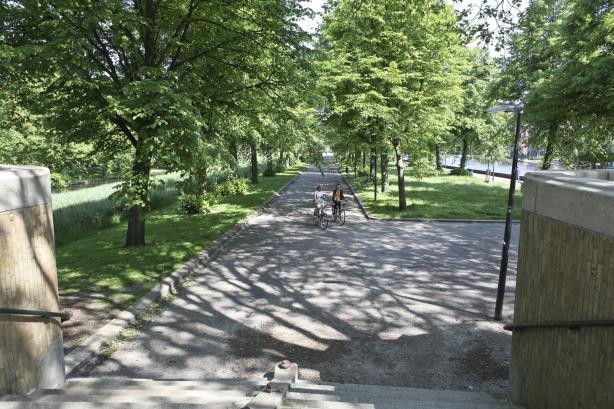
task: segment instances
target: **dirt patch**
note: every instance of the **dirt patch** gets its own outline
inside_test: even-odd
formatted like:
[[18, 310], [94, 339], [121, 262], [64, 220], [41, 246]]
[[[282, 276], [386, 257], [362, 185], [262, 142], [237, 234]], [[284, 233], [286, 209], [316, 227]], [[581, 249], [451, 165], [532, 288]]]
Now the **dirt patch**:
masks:
[[[350, 383], [441, 389], [474, 390], [485, 390], [496, 393], [502, 392], [507, 385], [508, 367], [507, 359], [509, 352], [505, 346], [508, 342], [502, 336], [491, 345], [486, 342], [484, 333], [469, 331], [470, 326], [458, 326], [451, 332], [446, 331], [410, 336], [403, 335], [396, 338], [384, 339], [377, 335], [366, 334], [346, 340], [326, 340], [326, 349], [316, 350], [279, 340], [266, 333], [249, 328], [242, 328], [231, 335], [228, 341], [229, 360], [260, 361], [263, 368], [276, 360], [285, 359], [301, 363], [301, 370], [307, 378], [320, 378], [329, 382]], [[456, 342], [455, 338], [462, 338], [463, 342]]]
[[70, 319], [62, 323], [64, 346], [64, 354], [68, 353], [78, 346], [81, 342], [94, 333], [108, 322], [118, 313], [123, 310], [126, 306], [120, 303], [115, 303], [103, 294], [97, 293], [92, 293], [88, 294], [68, 295], [61, 296], [60, 300], [63, 311], [69, 314]]

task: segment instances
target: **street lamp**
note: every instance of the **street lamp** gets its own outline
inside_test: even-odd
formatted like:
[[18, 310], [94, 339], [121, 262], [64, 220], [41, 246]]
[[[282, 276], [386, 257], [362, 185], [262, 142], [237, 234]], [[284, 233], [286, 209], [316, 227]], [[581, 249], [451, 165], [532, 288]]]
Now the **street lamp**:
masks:
[[500, 322], [502, 318], [502, 310], [505, 291], [506, 280], [509, 254], [509, 247], [511, 235], [512, 219], [516, 181], [518, 174], [518, 148], [520, 136], [520, 132], [521, 118], [524, 106], [520, 103], [515, 105], [500, 105], [492, 107], [486, 110], [486, 113], [505, 112], [513, 112], [517, 114], [516, 129], [515, 134], [513, 154], [511, 178], [510, 182], [507, 211], [501, 262], [499, 274], [498, 288], [494, 318]]

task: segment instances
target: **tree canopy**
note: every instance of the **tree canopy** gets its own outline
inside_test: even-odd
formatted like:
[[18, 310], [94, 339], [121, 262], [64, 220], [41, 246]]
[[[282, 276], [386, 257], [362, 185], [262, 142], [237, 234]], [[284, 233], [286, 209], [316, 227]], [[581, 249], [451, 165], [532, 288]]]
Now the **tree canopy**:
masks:
[[[127, 245], [145, 244], [145, 218], [152, 186], [151, 169], [157, 167], [181, 172], [184, 182], [202, 196], [210, 189], [209, 176], [215, 171], [237, 178], [240, 163], [251, 163], [251, 182], [258, 183], [259, 160], [266, 162], [265, 176], [297, 155], [317, 161], [326, 145], [370, 180], [377, 197], [379, 159], [381, 190], [386, 192], [389, 157], [394, 159], [398, 172], [399, 209], [406, 207], [403, 178], [406, 164], [415, 178], [436, 170], [441, 152], [460, 152], [464, 163], [469, 153], [481, 154], [490, 162], [509, 155], [512, 133], [506, 116], [485, 116], [484, 109], [497, 101], [522, 102], [525, 106], [525, 129], [530, 146], [544, 150], [543, 168], [557, 158], [566, 166], [599, 167], [614, 162], [613, 114], [614, 12], [606, 0], [531, 0], [524, 11], [516, 0], [509, 7], [487, 0], [475, 11], [453, 6], [442, 0], [328, 0], [322, 26], [315, 37], [300, 29], [300, 20], [312, 14], [299, 0], [239, 0], [230, 2], [195, 0], [14, 0], [0, 5], [0, 162], [47, 165], [53, 170], [54, 184], [61, 185], [62, 175], [82, 172], [94, 165], [108, 172], [122, 172], [122, 184], [115, 197], [128, 215]], [[495, 41], [502, 55], [493, 59], [481, 45]], [[495, 32], [489, 29], [488, 19], [497, 21], [501, 29]]]

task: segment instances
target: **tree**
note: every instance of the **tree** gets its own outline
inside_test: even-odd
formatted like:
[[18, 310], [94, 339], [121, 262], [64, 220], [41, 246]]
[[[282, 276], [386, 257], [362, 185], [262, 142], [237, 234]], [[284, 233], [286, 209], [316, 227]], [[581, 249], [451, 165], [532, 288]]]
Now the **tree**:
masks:
[[503, 60], [502, 78], [499, 82], [498, 95], [503, 98], [521, 100], [525, 105], [525, 121], [528, 125], [532, 145], [546, 148], [542, 168], [547, 169], [556, 154], [569, 166], [602, 166], [614, 159], [612, 151], [613, 137], [612, 133], [613, 115], [612, 89], [614, 81], [614, 76], [610, 67], [614, 61], [612, 33], [612, 10], [608, 2], [588, 0], [533, 0], [521, 16], [516, 32], [511, 38], [509, 56]]
[[128, 210], [126, 245], [145, 245], [145, 214], [149, 201], [150, 169], [156, 160], [163, 160], [171, 169], [184, 169], [199, 158], [199, 150], [192, 149], [207, 131], [210, 111], [218, 105], [232, 106], [234, 99], [247, 90], [257, 90], [274, 99], [273, 89], [286, 83], [303, 47], [301, 43], [304, 37], [294, 22], [304, 11], [295, 1], [247, 0], [233, 5], [195, 0], [168, 2], [157, 0], [109, 0], [97, 2], [45, 1], [22, 0], [4, 3], [0, 9], [3, 34], [0, 39], [4, 57], [8, 57], [10, 70], [3, 70], [3, 79], [33, 84], [36, 90], [26, 102], [35, 111], [46, 115], [65, 140], [90, 142], [97, 149], [133, 152], [132, 168], [122, 182], [120, 194]]
[[[424, 149], [435, 136], [447, 130], [460, 94], [459, 58], [460, 42], [457, 33], [455, 17], [450, 7], [439, 1], [433, 0], [417, 3], [397, 0], [375, 1], [358, 1], [344, 0], [336, 3], [330, 15], [325, 18], [322, 30], [322, 58], [319, 66], [321, 74], [320, 90], [328, 99], [324, 108], [328, 125], [338, 130], [340, 136], [347, 138], [346, 143], [352, 145], [359, 141], [369, 149], [374, 171], [377, 153], [385, 153], [392, 147], [395, 151], [399, 188], [399, 209], [405, 208], [403, 152], [406, 148], [415, 159], [424, 154]], [[375, 198], [377, 194], [376, 177], [373, 177]]]

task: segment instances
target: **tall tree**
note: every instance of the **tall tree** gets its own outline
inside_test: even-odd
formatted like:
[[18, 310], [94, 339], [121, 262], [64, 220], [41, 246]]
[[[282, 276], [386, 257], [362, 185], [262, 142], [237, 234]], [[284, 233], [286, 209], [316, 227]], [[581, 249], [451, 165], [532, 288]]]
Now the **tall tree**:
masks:
[[[408, 2], [399, 0], [367, 1], [342, 0], [336, 3], [330, 15], [325, 18], [322, 31], [321, 92], [327, 97], [328, 103], [325, 110], [329, 124], [339, 130], [339, 134], [362, 139], [364, 144], [382, 153], [393, 146], [397, 154], [397, 169], [400, 175], [404, 172], [403, 149], [414, 149], [410, 153], [415, 157], [424, 153], [422, 148], [433, 136], [448, 128], [460, 93], [459, 58], [460, 43], [457, 35], [456, 22], [452, 9], [441, 1]], [[399, 208], [405, 208], [403, 177], [399, 177]]]
[[190, 149], [207, 131], [208, 112], [219, 103], [229, 105], [245, 90], [257, 90], [274, 99], [275, 88], [288, 82], [305, 38], [295, 23], [304, 11], [296, 1], [247, 0], [231, 4], [193, 0], [164, 1], [158, 0], [109, 0], [92, 2], [22, 0], [1, 3], [0, 16], [3, 32], [0, 43], [11, 70], [2, 70], [3, 79], [33, 84], [36, 91], [28, 101], [29, 106], [46, 115], [67, 140], [88, 141], [100, 149], [111, 146], [116, 151], [131, 151], [133, 156], [132, 169], [122, 182], [121, 193], [129, 214], [126, 245], [145, 245], [145, 214], [148, 204], [151, 168], [156, 159], [163, 159], [169, 167], [179, 169], [196, 160], [197, 150]]

